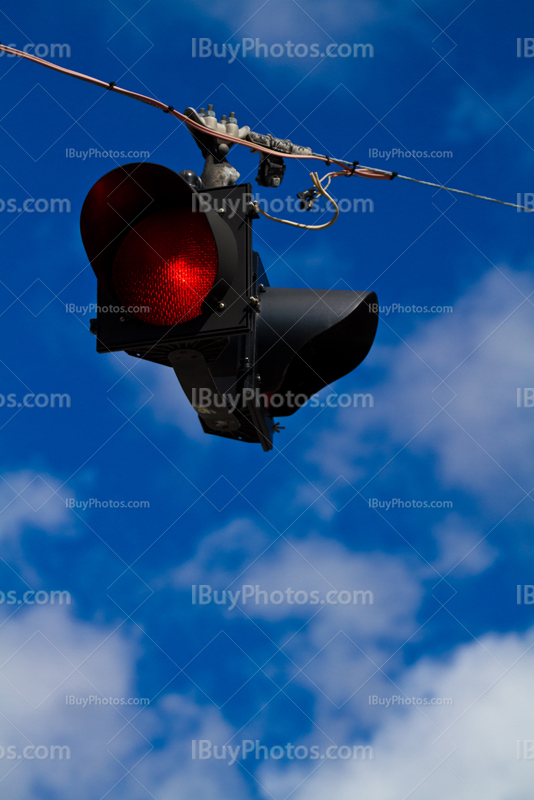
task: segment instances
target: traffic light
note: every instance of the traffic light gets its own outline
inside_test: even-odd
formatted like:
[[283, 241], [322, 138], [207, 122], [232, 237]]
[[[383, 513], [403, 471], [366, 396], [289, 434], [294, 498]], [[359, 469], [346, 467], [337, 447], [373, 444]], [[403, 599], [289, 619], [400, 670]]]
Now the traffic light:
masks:
[[204, 189], [198, 177], [188, 170], [180, 174], [156, 164], [132, 163], [108, 172], [92, 187], [84, 203], [80, 220], [83, 243], [98, 280], [98, 312], [91, 329], [97, 335], [97, 352], [125, 351], [129, 355], [172, 367], [205, 432], [237, 440], [260, 443], [264, 450], [271, 450], [275, 417], [292, 414], [320, 389], [354, 369], [365, 358], [373, 342], [377, 324], [376, 294], [369, 292], [278, 288], [270, 287], [258, 255], [252, 249], [252, 219], [257, 215], [253, 208], [250, 184]]

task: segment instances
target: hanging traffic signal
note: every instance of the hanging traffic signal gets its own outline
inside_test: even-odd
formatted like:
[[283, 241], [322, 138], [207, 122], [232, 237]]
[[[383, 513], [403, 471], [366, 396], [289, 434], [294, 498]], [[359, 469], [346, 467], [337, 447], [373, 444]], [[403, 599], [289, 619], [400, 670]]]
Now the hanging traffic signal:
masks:
[[250, 184], [205, 189], [192, 171], [178, 174], [160, 165], [136, 162], [110, 171], [93, 186], [80, 213], [83, 244], [98, 280], [98, 312], [91, 329], [97, 336], [97, 352], [122, 351], [173, 368], [206, 433], [261, 444], [264, 450], [272, 449], [273, 417], [292, 414], [320, 389], [351, 371], [364, 359], [372, 344], [377, 326], [376, 295], [371, 292], [302, 290], [270, 287], [258, 255], [252, 251], [251, 224], [254, 213]]

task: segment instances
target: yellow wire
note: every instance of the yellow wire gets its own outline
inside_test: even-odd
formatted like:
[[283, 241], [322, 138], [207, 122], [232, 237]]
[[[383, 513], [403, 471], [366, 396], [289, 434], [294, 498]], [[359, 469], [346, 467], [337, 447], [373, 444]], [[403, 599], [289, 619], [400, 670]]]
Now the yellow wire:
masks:
[[309, 225], [279, 218], [274, 217], [262, 210], [257, 201], [253, 204], [256, 211], [257, 211], [270, 220], [296, 227], [308, 230], [321, 230], [329, 227], [335, 223], [339, 215], [339, 209], [336, 203], [323, 187], [318, 176], [318, 173], [310, 173], [313, 182], [315, 187], [319, 193], [332, 203], [335, 209], [335, 213], [332, 219], [326, 223], [319, 225]]

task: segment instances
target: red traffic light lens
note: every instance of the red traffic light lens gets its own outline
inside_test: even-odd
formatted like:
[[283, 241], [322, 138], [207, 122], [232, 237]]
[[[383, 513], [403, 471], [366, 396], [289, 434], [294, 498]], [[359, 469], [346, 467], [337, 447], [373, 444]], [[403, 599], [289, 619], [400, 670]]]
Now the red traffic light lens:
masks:
[[157, 325], [173, 325], [189, 321], [201, 315], [201, 305], [214, 285], [218, 270], [218, 255], [215, 240], [209, 224], [204, 214], [185, 208], [176, 208], [155, 213], [144, 219], [129, 232], [119, 247], [113, 265], [113, 287], [123, 306], [131, 309], [130, 313], [145, 322]]

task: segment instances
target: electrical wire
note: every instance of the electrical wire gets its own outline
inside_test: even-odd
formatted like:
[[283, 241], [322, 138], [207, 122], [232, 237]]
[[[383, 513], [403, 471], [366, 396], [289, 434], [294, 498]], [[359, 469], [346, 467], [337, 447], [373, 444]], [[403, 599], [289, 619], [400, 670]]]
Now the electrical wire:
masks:
[[106, 82], [52, 63], [31, 54], [0, 44], [0, 51], [20, 57], [42, 65], [48, 68], [130, 98], [152, 106], [170, 114], [181, 121], [186, 123], [188, 127], [213, 136], [220, 140], [243, 146], [256, 151], [280, 157], [318, 160], [328, 163], [337, 164], [343, 167], [352, 166], [351, 162], [344, 162], [325, 155], [315, 154], [302, 154], [282, 153], [252, 142], [215, 131], [201, 123], [197, 123], [182, 113], [177, 111], [173, 107], [155, 99], [117, 86], [115, 82]]
[[430, 182], [401, 175], [397, 175], [396, 177], [405, 180], [422, 184], [455, 193], [473, 197], [479, 199], [515, 208], [529, 212], [533, 212], [534, 208], [530, 208], [521, 205], [484, 196], [463, 190], [455, 189]]
[[322, 230], [327, 228], [335, 223], [339, 215], [339, 209], [336, 203], [323, 187], [321, 182], [329, 177], [328, 186], [330, 182], [330, 175], [327, 175], [320, 179], [317, 173], [311, 172], [310, 176], [318, 193], [331, 202], [334, 207], [335, 211], [333, 218], [326, 223], [319, 225], [309, 225], [279, 218], [273, 217], [262, 209], [257, 201], [252, 204], [253, 210], [257, 211], [270, 220], [291, 226], [308, 230]]
[[[381, 173], [381, 177], [388, 179], [398, 178], [404, 180], [421, 184], [455, 193], [473, 197], [479, 199], [504, 205], [532, 212], [534, 208], [530, 208], [516, 204], [481, 195], [463, 190], [457, 189], [431, 182], [402, 175], [395, 172], [390, 172], [376, 168], [366, 168], [362, 167], [358, 173], [363, 177], [377, 178], [377, 175], [367, 175], [362, 174], [369, 169], [373, 172]], [[345, 173], [336, 173], [336, 175], [347, 174]]]
[[[365, 166], [321, 154], [283, 153], [246, 140], [215, 131], [201, 123], [196, 122], [185, 115], [175, 110], [173, 106], [167, 105], [155, 99], [117, 86], [115, 82], [106, 82], [52, 63], [26, 52], [0, 44], [0, 51], [29, 60], [56, 71], [152, 106], [172, 115], [190, 128], [215, 137], [220, 140], [248, 147], [250, 150], [285, 158], [296, 158], [300, 160], [316, 160], [341, 167], [342, 171], [329, 173], [325, 178], [358, 176], [371, 179], [390, 180], [396, 178], [429, 186], [438, 189], [512, 207], [529, 212], [534, 212], [532, 208], [431, 182], [402, 175], [395, 172]], [[311, 229], [322, 229], [331, 225], [337, 219], [337, 215], [331, 222], [322, 226], [308, 226], [298, 223], [286, 222], [296, 227]]]

